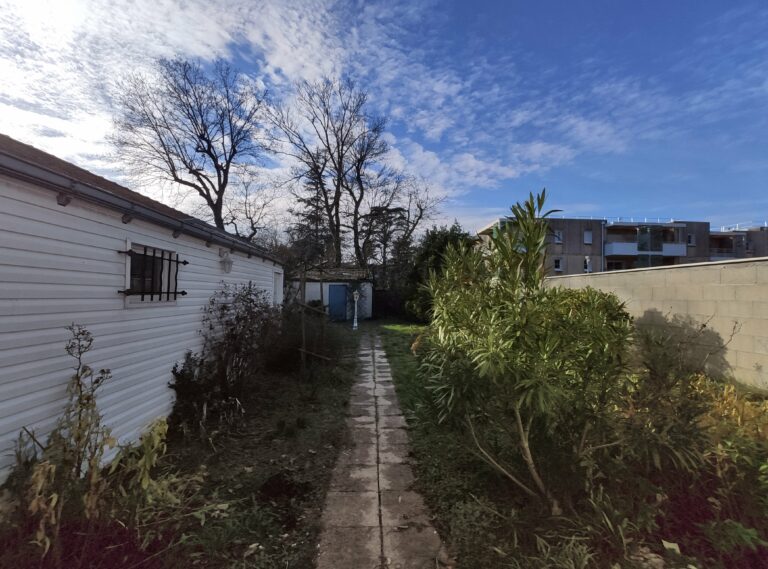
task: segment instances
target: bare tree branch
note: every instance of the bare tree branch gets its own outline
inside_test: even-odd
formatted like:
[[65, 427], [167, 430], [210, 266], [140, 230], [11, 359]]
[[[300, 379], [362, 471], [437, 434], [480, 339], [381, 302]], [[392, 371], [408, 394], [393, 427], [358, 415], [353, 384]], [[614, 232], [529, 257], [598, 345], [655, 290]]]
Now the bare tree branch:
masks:
[[141, 179], [163, 179], [194, 192], [205, 202], [217, 227], [225, 229], [225, 198], [234, 166], [238, 164], [256, 164], [266, 151], [263, 121], [266, 105], [266, 94], [254, 80], [238, 73], [222, 60], [217, 61], [212, 72], [208, 75], [199, 63], [176, 58], [158, 60], [153, 75], [130, 74], [117, 85], [115, 129], [110, 139], [120, 159], [127, 165], [134, 176]]

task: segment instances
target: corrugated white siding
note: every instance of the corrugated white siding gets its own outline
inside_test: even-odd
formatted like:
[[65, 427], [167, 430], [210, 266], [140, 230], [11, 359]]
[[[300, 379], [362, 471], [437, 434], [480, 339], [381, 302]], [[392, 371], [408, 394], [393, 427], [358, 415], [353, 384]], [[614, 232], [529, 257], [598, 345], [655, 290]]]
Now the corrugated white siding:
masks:
[[[94, 346], [85, 361], [95, 369], [110, 368], [114, 378], [104, 387], [98, 404], [121, 443], [135, 438], [151, 420], [170, 412], [173, 392], [168, 388], [172, 367], [186, 352], [200, 347], [201, 308], [222, 282], [253, 283], [271, 293], [275, 303], [282, 303], [282, 266], [238, 252], [232, 253], [233, 267], [227, 275], [222, 268], [217, 244], [207, 248], [202, 240], [182, 235], [174, 240], [169, 230], [138, 220], [123, 225], [121, 214], [74, 199], [67, 207], [58, 206], [54, 192], [0, 176], [0, 481], [12, 462], [12, 447], [22, 427], [31, 427], [43, 433], [50, 429], [61, 411], [65, 396], [65, 387], [72, 372], [72, 362], [63, 349], [69, 335], [65, 327], [73, 323], [85, 325], [95, 337]], [[126, 288], [126, 258], [121, 252], [129, 242], [175, 251], [190, 264], [179, 268], [178, 286], [189, 293], [174, 303], [128, 306], [119, 291]]]

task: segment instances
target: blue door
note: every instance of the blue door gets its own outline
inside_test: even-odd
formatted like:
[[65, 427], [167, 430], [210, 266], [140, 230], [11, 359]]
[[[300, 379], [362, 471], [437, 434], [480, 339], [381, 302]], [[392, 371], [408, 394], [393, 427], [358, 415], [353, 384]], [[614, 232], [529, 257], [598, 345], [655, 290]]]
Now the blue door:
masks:
[[338, 321], [343, 321], [347, 319], [347, 285], [330, 284], [329, 287], [329, 311], [331, 320]]

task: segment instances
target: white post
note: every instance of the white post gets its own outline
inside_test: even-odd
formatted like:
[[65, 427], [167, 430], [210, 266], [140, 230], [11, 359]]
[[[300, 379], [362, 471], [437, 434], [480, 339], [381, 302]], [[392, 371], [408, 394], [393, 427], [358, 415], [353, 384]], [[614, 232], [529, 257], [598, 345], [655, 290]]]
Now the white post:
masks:
[[360, 295], [359, 291], [356, 290], [353, 292], [354, 306], [353, 331], [358, 329], [358, 302]]

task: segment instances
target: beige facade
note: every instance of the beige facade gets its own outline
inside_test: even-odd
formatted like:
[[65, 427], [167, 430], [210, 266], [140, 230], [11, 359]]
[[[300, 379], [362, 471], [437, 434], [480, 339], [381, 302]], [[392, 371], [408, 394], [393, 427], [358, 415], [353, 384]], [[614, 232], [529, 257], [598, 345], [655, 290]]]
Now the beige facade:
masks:
[[547, 285], [569, 288], [591, 287], [616, 294], [626, 305], [627, 309], [636, 319], [655, 315], [669, 319], [677, 316], [699, 324], [705, 324], [708, 332], [717, 336], [724, 346], [718, 356], [722, 356], [727, 364], [726, 374], [743, 383], [768, 390], [768, 257], [749, 259], [619, 271], [547, 278]]

